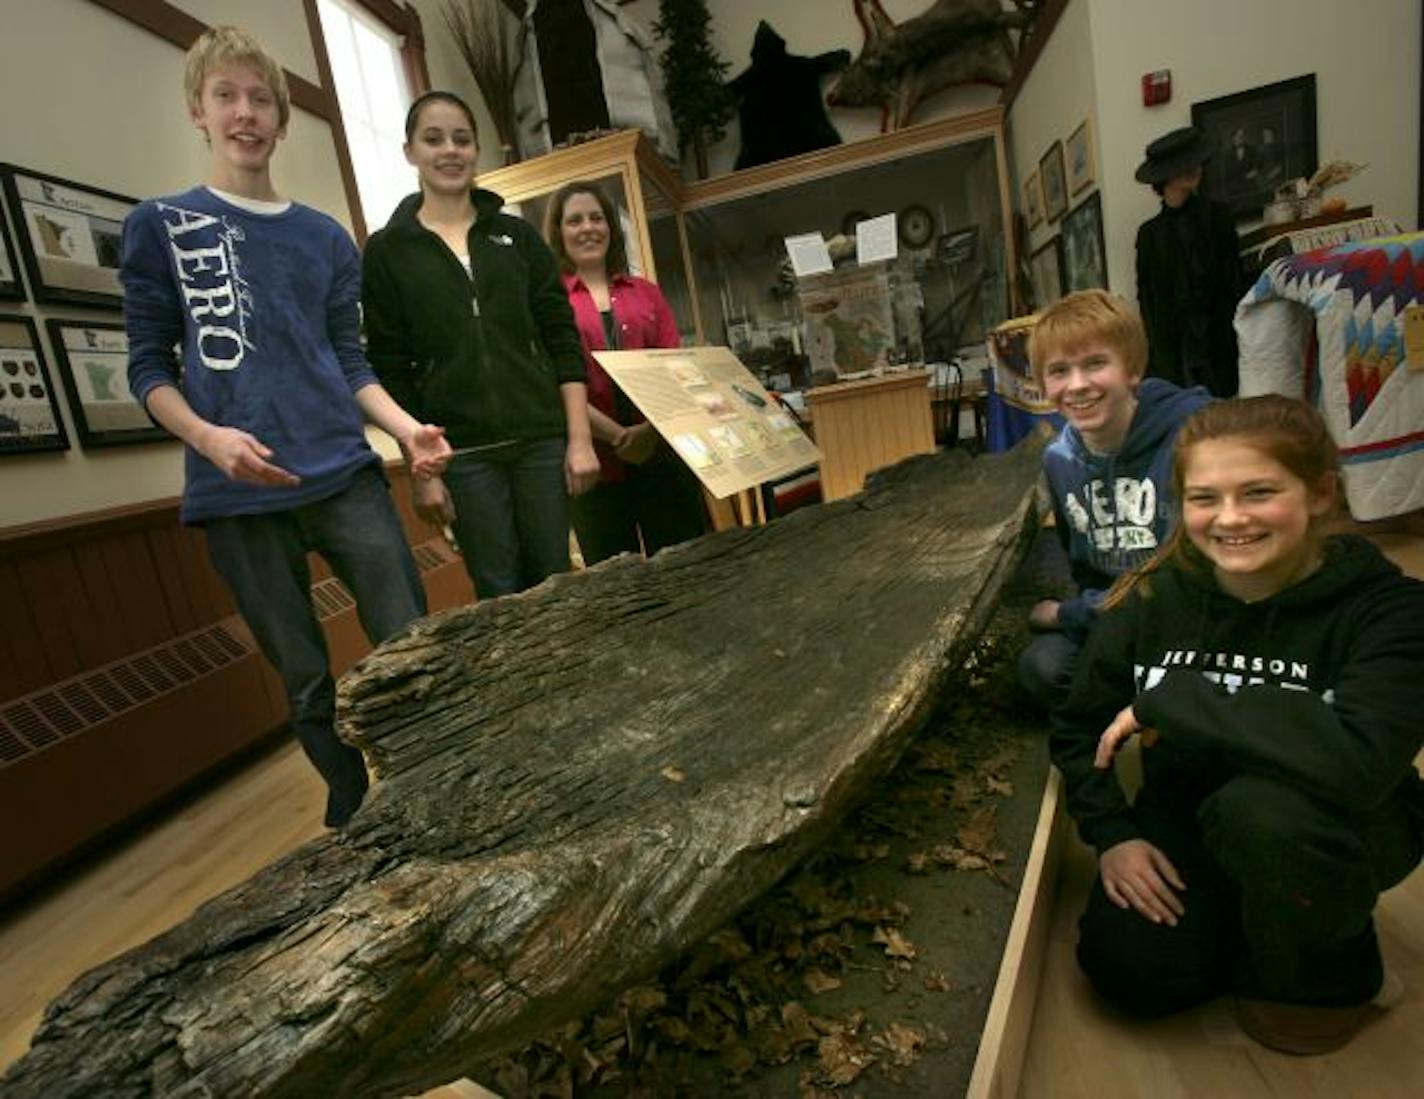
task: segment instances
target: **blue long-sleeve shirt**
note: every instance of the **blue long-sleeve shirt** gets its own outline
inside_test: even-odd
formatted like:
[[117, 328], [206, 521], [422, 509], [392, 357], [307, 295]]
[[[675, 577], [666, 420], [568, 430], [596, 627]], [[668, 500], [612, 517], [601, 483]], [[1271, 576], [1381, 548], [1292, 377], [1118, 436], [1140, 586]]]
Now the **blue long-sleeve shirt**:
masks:
[[159, 385], [177, 386], [197, 415], [213, 423], [245, 430], [274, 451], [270, 461], [302, 478], [293, 488], [235, 482], [190, 446], [186, 451], [182, 519], [186, 524], [228, 516], [285, 510], [331, 496], [344, 488], [359, 469], [380, 460], [367, 442], [355, 392], [377, 381], [362, 352], [359, 330], [360, 264], [357, 248], [343, 228], [327, 215], [296, 203], [279, 213], [261, 215], [231, 204], [201, 186], [182, 194], [143, 202], [124, 222], [120, 276], [124, 287], [130, 388], [141, 405]]

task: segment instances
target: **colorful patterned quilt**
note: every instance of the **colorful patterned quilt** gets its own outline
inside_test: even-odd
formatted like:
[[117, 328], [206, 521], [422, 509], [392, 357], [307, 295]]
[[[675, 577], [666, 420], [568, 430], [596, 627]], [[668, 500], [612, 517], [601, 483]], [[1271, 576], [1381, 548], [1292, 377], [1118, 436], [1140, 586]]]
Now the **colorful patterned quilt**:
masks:
[[1424, 508], [1424, 371], [1409, 369], [1404, 360], [1403, 317], [1407, 306], [1424, 302], [1424, 232], [1345, 244], [1282, 258], [1269, 265], [1237, 308], [1235, 323], [1240, 347], [1241, 395], [1275, 392], [1308, 398], [1322, 411], [1341, 451], [1348, 507], [1355, 520], [1369, 521]]

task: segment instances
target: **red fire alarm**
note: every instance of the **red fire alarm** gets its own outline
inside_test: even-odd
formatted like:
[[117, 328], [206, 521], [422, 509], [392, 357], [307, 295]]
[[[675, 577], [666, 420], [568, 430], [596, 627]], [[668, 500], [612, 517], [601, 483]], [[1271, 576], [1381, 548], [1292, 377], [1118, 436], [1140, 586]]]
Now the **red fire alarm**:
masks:
[[1171, 97], [1171, 71], [1165, 69], [1144, 74], [1142, 78], [1142, 93], [1144, 106], [1152, 106], [1167, 103]]

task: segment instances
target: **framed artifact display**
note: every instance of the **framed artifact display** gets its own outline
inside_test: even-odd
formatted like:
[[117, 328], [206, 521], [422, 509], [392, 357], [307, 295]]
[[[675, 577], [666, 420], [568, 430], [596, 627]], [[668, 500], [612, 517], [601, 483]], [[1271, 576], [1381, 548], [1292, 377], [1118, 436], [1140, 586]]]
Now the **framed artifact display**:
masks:
[[1024, 214], [1030, 229], [1036, 227], [1043, 222], [1043, 197], [1038, 171], [1034, 170], [1022, 186]]
[[69, 442], [48, 370], [44, 361], [35, 326], [28, 317], [0, 314], [0, 455], [29, 452], [69, 449]]
[[1070, 195], [1076, 195], [1096, 179], [1094, 150], [1090, 121], [1086, 118], [1069, 137], [1066, 148], [1067, 162], [1068, 188]]
[[1041, 310], [1063, 295], [1063, 280], [1064, 250], [1063, 237], [1059, 233], [1030, 255], [1030, 268], [1036, 306]]
[[1282, 183], [1295, 178], [1312, 176], [1317, 167], [1316, 93], [1315, 74], [1310, 74], [1191, 105], [1192, 124], [1204, 132], [1214, 153], [1204, 167], [1202, 193], [1231, 207], [1238, 219], [1258, 216]]
[[14, 222], [19, 245], [35, 301], [115, 307], [122, 305], [122, 290], [118, 276], [122, 222], [138, 200], [12, 165], [0, 165], [4, 188]]
[[1062, 227], [1063, 253], [1063, 292], [1069, 292], [1086, 289], [1107, 287], [1105, 248], [1100, 191], [1095, 191], [1064, 218]]
[[19, 273], [19, 261], [2, 211], [0, 211], [0, 299], [24, 300], [24, 292]]
[[127, 384], [128, 344], [122, 324], [50, 320], [47, 326], [81, 445], [89, 447], [173, 439], [168, 432], [154, 424], [135, 399]]
[[1041, 159], [1039, 172], [1042, 182], [1045, 216], [1049, 224], [1058, 221], [1068, 209], [1068, 198], [1062, 142], [1055, 141]]

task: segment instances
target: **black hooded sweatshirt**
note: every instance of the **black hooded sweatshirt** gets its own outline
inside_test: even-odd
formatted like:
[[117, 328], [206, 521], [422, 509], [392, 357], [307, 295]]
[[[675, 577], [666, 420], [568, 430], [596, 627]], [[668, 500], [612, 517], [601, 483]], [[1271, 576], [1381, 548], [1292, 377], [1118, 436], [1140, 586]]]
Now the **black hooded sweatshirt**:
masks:
[[1069, 809], [1084, 839], [1100, 852], [1139, 835], [1134, 807], [1129, 805], [1112, 770], [1094, 770], [1093, 759], [1102, 731], [1129, 701], [1142, 726], [1156, 728], [1161, 739], [1143, 751], [1144, 781], [1136, 807], [1191, 815], [1201, 800], [1238, 773], [1273, 778], [1304, 792], [1348, 816], [1375, 808], [1400, 791], [1424, 824], [1424, 785], [1412, 763], [1424, 742], [1424, 583], [1403, 576], [1372, 544], [1356, 536], [1338, 536], [1325, 542], [1323, 564], [1314, 574], [1266, 599], [1248, 604], [1220, 590], [1210, 572], [1166, 567], [1150, 575], [1150, 595], [1138, 590], [1098, 619], [1068, 698], [1052, 717], [1051, 753], [1065, 780]]
[[438, 236], [420, 224], [416, 216], [424, 197], [418, 193], [401, 201], [386, 227], [371, 236], [364, 251], [362, 299], [368, 359], [392, 397], [417, 419], [441, 425], [454, 448], [560, 436], [567, 432], [559, 384], [586, 381], [582, 346], [554, 255], [533, 228], [521, 219], [501, 212], [502, 199], [491, 191], [472, 190], [476, 219], [467, 236], [471, 275]]

